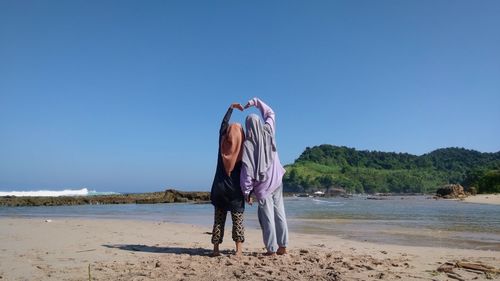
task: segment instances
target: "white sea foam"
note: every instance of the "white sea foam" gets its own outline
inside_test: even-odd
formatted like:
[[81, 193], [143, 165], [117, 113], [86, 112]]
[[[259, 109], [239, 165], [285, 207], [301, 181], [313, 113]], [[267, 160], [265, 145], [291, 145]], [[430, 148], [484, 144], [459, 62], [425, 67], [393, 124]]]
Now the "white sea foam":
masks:
[[4, 191], [0, 191], [0, 196], [15, 196], [20, 197], [33, 196], [48, 197], [71, 196], [86, 196], [92, 193], [97, 193], [94, 191], [89, 192], [88, 188], [83, 188], [81, 189], [74, 189], [76, 190], [68, 189], [58, 191], [50, 190], [27, 191], [10, 191], [6, 192]]
[[329, 205], [342, 206], [346, 204], [344, 202], [330, 201], [318, 199], [313, 199], [311, 200], [317, 204], [325, 204]]
[[110, 195], [119, 194], [121, 193], [113, 192], [99, 192], [94, 190], [90, 190], [87, 195], [91, 196], [96, 195]]

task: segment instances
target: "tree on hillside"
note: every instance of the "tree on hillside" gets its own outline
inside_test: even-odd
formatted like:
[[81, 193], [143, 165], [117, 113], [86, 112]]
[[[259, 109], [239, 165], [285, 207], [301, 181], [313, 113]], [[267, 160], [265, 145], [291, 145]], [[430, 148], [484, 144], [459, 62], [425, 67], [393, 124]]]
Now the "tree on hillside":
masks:
[[500, 152], [494, 153], [481, 153], [477, 151], [460, 148], [451, 148], [439, 149], [421, 156], [402, 153], [371, 151], [359, 151], [352, 148], [324, 144], [319, 146], [307, 147], [294, 164], [286, 166], [289, 173], [285, 174], [284, 181], [285, 190], [297, 192], [309, 191], [320, 188], [325, 189], [332, 187], [342, 187], [349, 191], [356, 192], [393, 192], [397, 193], [432, 192], [439, 186], [449, 183], [473, 183], [479, 187], [482, 186], [482, 192], [491, 192], [496, 189], [496, 173], [487, 171], [500, 170]]

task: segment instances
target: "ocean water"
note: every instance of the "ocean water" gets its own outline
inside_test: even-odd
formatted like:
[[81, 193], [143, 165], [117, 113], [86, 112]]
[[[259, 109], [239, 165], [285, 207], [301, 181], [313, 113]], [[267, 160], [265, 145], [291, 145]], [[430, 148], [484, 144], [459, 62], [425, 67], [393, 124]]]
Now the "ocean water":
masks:
[[[478, 249], [500, 251], [500, 205], [473, 204], [453, 201], [428, 199], [422, 196], [401, 197], [393, 196], [383, 200], [369, 200], [365, 197], [343, 198], [299, 198], [291, 197], [285, 198], [285, 205], [290, 231], [314, 234], [334, 235], [353, 240], [405, 245]], [[58, 206], [44, 207], [0, 207], [0, 217], [21, 217], [47, 219], [70, 218], [127, 219], [186, 223], [204, 226], [210, 231], [213, 220], [213, 207], [209, 204], [195, 204], [176, 203], [172, 204], [142, 204], [108, 205]], [[257, 206], [246, 206], [245, 223], [247, 228], [259, 228], [256, 216]], [[230, 229], [230, 216], [228, 216], [227, 229]]]
[[392, 196], [382, 200], [368, 200], [364, 197], [349, 199], [290, 198], [288, 204], [294, 208], [288, 208], [292, 224], [297, 231], [308, 233], [328, 234], [361, 241], [406, 245], [461, 248], [466, 249], [480, 249], [500, 251], [500, 205], [473, 204], [456, 201], [430, 199], [423, 196], [412, 196], [408, 197]]

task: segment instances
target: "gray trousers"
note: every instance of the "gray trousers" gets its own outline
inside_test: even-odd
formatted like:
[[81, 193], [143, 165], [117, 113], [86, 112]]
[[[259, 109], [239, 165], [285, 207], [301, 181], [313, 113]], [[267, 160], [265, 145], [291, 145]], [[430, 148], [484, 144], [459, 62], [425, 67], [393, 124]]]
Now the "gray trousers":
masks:
[[258, 218], [262, 230], [264, 243], [268, 252], [276, 252], [279, 246], [285, 248], [288, 244], [288, 230], [282, 194], [283, 185], [280, 185], [277, 190], [264, 199], [258, 200]]

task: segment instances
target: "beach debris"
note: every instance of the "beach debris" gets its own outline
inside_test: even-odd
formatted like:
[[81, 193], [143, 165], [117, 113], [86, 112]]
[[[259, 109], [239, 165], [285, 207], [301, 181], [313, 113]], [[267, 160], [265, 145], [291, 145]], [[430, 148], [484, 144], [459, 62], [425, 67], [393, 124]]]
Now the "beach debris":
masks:
[[447, 273], [447, 275], [449, 278], [461, 281], [465, 281], [466, 280], [459, 275], [460, 274], [454, 273]]
[[53, 221], [50, 219], [46, 219], [47, 220], [43, 221], [49, 223]]
[[446, 273], [449, 278], [457, 280], [466, 280], [459, 274], [453, 271], [455, 269], [463, 269], [464, 271], [482, 275], [484, 274], [487, 279], [492, 279], [491, 274], [496, 274], [500, 273], [500, 270], [492, 266], [487, 265], [479, 262], [476, 263], [467, 261], [458, 261], [454, 262], [446, 262], [438, 267], [437, 271]]
[[368, 265], [361, 265], [361, 267], [363, 267], [367, 269], [368, 270], [374, 270], [374, 268], [372, 266]]
[[76, 251], [76, 253], [80, 253], [85, 252], [95, 251], [97, 249], [87, 249], [89, 250], [84, 250]]
[[455, 267], [455, 264], [451, 262], [447, 262], [438, 267], [437, 271], [439, 272], [443, 272], [448, 273], [453, 272], [453, 268]]
[[477, 271], [485, 273], [485, 272], [492, 273], [500, 273], [500, 270], [499, 270], [492, 266], [487, 265], [480, 263], [474, 263], [462, 261], [460, 261], [456, 263], [457, 267], [460, 267], [466, 269]]

